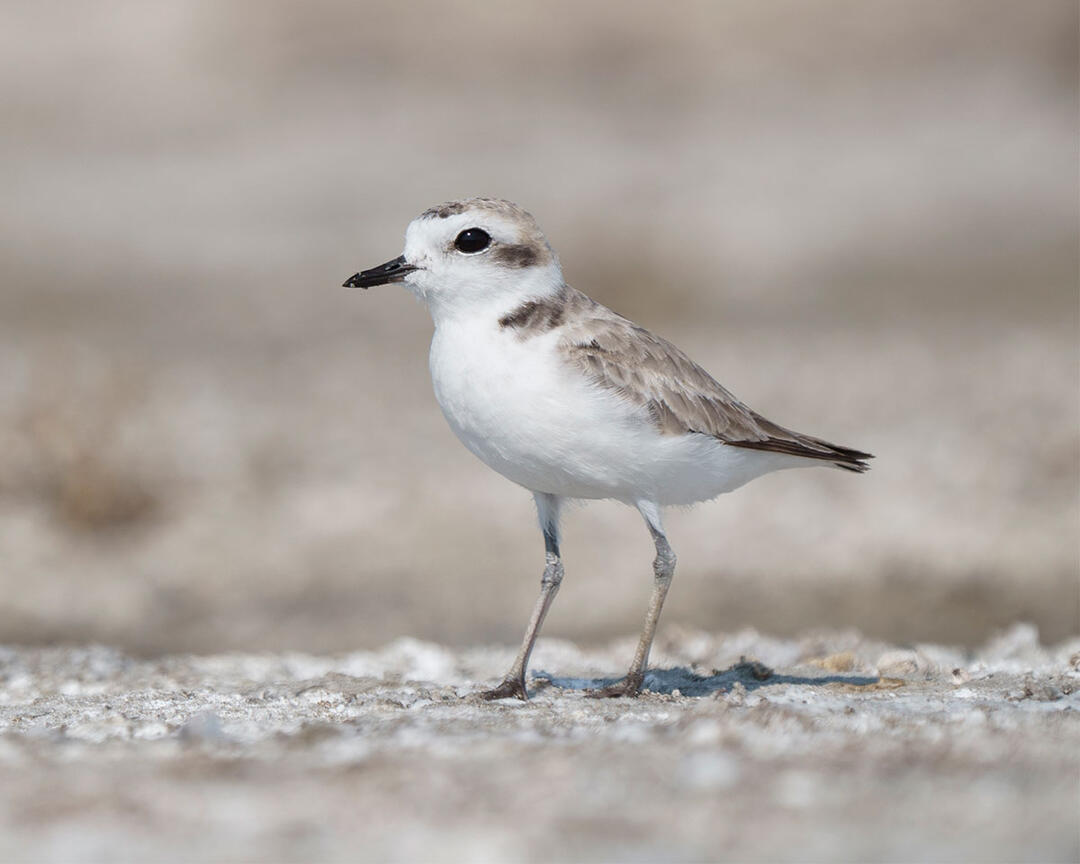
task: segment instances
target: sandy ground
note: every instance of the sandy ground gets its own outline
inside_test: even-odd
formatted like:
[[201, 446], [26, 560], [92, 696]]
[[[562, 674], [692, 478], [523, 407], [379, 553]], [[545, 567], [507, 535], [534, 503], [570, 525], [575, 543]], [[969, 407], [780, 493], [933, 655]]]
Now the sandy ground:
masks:
[[378, 650], [334, 656], [270, 654], [177, 655], [146, 662], [100, 646], [0, 649], [0, 859], [45, 861], [326, 860], [540, 861], [545, 860], [926, 860], [1075, 861], [1080, 853], [1080, 639], [1045, 648], [1032, 627], [1019, 624], [973, 652], [933, 645], [901, 647], [870, 641], [852, 632], [823, 632], [780, 641], [749, 631], [716, 636], [686, 631], [661, 639], [647, 684], [654, 691], [635, 701], [591, 699], [582, 690], [614, 675], [631, 652], [629, 638], [594, 651], [556, 640], [542, 640], [535, 655], [532, 701], [488, 704], [469, 697], [482, 683], [497, 678], [512, 654], [508, 648], [450, 649], [406, 638]]

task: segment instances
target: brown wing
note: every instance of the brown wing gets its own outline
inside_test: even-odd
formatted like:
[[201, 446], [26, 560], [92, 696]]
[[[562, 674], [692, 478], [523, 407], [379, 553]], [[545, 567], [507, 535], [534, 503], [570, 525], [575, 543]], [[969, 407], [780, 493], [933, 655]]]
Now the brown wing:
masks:
[[762, 450], [832, 462], [839, 467], [858, 472], [869, 469], [865, 462], [871, 454], [840, 446], [784, 428], [759, 415], [735, 397], [674, 345], [621, 317], [577, 291], [566, 288], [559, 298], [566, 306], [562, 319], [563, 345], [569, 359], [600, 385], [614, 390], [629, 401], [644, 406], [659, 430], [666, 434], [704, 433], [732, 446]]

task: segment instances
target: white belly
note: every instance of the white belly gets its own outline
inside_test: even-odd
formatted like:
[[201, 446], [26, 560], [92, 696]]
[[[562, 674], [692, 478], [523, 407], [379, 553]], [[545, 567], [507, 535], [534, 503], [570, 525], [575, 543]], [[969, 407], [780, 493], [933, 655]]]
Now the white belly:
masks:
[[467, 448], [493, 469], [530, 490], [575, 498], [614, 498], [631, 504], [644, 499], [661, 504], [688, 504], [709, 499], [770, 471], [798, 465], [805, 460], [731, 447], [704, 435], [662, 436], [641, 409], [589, 381], [559, 356], [557, 331], [521, 340], [515, 331], [500, 329], [496, 321], [442, 322], [434, 332], [429, 360], [435, 395], [451, 428]]

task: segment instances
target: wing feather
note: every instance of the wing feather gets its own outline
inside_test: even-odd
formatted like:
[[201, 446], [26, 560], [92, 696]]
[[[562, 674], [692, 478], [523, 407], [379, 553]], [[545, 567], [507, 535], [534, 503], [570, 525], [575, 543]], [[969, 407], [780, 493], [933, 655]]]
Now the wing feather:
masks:
[[580, 292], [566, 286], [557, 299], [567, 307], [561, 321], [562, 347], [567, 357], [598, 385], [613, 390], [628, 400], [645, 408], [651, 420], [663, 434], [706, 434], [730, 445], [832, 462], [839, 467], [858, 472], [866, 471], [870, 454], [786, 429], [751, 410], [673, 344], [620, 316]]

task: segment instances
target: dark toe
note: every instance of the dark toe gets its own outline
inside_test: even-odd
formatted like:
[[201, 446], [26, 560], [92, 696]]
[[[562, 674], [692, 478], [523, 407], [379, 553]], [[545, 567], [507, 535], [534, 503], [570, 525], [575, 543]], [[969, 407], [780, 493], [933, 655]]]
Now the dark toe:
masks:
[[632, 698], [640, 695], [643, 682], [643, 676], [629, 676], [622, 680], [606, 687], [587, 691], [586, 695], [591, 698]]
[[490, 701], [507, 698], [517, 698], [523, 701], [528, 701], [528, 695], [523, 680], [515, 679], [505, 679], [496, 687], [492, 689], [480, 692], [478, 695], [482, 700]]

